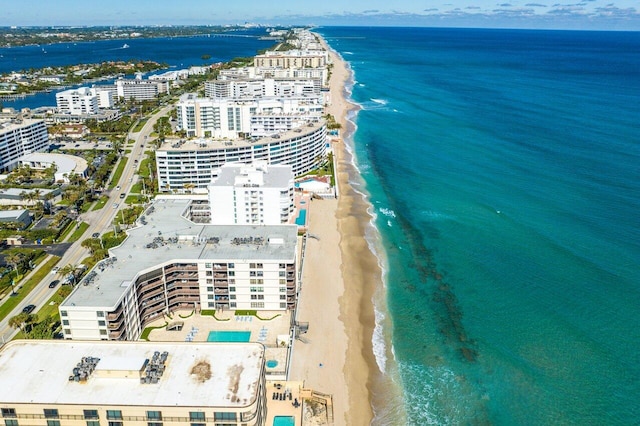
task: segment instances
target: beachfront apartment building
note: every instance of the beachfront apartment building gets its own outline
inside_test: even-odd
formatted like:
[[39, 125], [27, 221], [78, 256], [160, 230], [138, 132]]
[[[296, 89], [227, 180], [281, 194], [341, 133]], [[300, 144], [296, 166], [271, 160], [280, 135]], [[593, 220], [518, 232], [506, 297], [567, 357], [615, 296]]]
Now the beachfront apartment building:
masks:
[[7, 121], [0, 122], [0, 170], [9, 170], [15, 167], [23, 155], [36, 152], [41, 152], [46, 151], [49, 147], [49, 138], [46, 126], [44, 120], [24, 119], [15, 119]]
[[262, 426], [266, 424], [267, 411], [264, 346], [256, 343], [138, 342], [67, 342], [39, 340], [16, 340], [8, 343], [0, 349], [0, 413], [5, 426], [110, 426], [213, 425]]
[[307, 96], [320, 95], [322, 87], [322, 82], [320, 78], [244, 78], [240, 79], [221, 79], [205, 82], [205, 96], [208, 98], [229, 98], [236, 99], [249, 98], [253, 99], [267, 97], [302, 96]]
[[328, 71], [327, 67], [313, 68], [289, 68], [267, 67], [245, 67], [241, 68], [234, 68], [219, 70], [218, 80], [243, 79], [268, 78], [279, 79], [315, 79], [320, 80], [324, 88], [328, 82]]
[[138, 226], [127, 231], [127, 238], [120, 246], [110, 249], [110, 256], [89, 271], [59, 307], [64, 338], [76, 340], [137, 340], [148, 323], [177, 310], [229, 310], [242, 309], [282, 311], [295, 309], [297, 299], [297, 227], [293, 225], [260, 226], [248, 225], [216, 225], [197, 223], [189, 220], [192, 200], [159, 198], [141, 217]]
[[328, 66], [328, 52], [321, 50], [314, 51], [304, 50], [290, 50], [286, 51], [267, 51], [263, 54], [254, 56], [254, 66], [260, 68], [260, 67], [269, 68], [288, 68], [292, 69], [309, 68], [320, 68]]
[[291, 166], [281, 165], [268, 165], [263, 162], [258, 164], [248, 165], [237, 163], [225, 164], [220, 168], [218, 176], [208, 187], [210, 213], [210, 223], [223, 225], [230, 224], [249, 224], [272, 225], [287, 224], [294, 210], [294, 177]]
[[[181, 95], [180, 101], [177, 105], [177, 129], [185, 132], [187, 137], [214, 138], [226, 138], [235, 139], [241, 137], [258, 137], [299, 127], [309, 121], [317, 121], [322, 118], [323, 108], [322, 95], [269, 97], [240, 99], [220, 98], [200, 98], [192, 93]], [[266, 121], [260, 117], [266, 115], [277, 117], [282, 117], [280, 123], [288, 123], [288, 126], [280, 126], [269, 131], [260, 125]]]
[[279, 164], [291, 166], [295, 176], [300, 176], [318, 167], [326, 157], [327, 149], [327, 131], [325, 119], [317, 121], [309, 121], [300, 127], [270, 136], [257, 139], [216, 140], [212, 139], [168, 140], [156, 151], [156, 165], [159, 190], [165, 192], [183, 192], [188, 188], [200, 188], [203, 192], [218, 174], [219, 170], [224, 164], [237, 162], [248, 164], [264, 160], [267, 164]]

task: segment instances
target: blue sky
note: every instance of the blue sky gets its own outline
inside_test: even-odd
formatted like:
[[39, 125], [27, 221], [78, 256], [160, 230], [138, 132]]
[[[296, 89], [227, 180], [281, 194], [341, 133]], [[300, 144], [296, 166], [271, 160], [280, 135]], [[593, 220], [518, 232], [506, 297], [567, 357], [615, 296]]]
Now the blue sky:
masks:
[[76, 0], [34, 0], [29, 2], [16, 0], [0, 0], [0, 26], [53, 25], [82, 25], [219, 24], [252, 23], [294, 25], [306, 24], [321, 25], [365, 25], [462, 27], [535, 28], [624, 30], [640, 30], [640, 0], [422, 0], [318, 0], [278, 0], [273, 2], [264, 0], [114, 0], [100, 1]]

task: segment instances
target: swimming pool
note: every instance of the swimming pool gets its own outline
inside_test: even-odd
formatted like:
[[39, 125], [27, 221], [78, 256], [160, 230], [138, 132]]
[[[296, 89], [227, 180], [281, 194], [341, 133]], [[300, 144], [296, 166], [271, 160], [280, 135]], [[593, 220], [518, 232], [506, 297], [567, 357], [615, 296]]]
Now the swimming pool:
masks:
[[210, 331], [207, 340], [209, 342], [249, 342], [251, 333], [250, 331]]
[[295, 221], [295, 224], [299, 226], [305, 226], [306, 224], [306, 216], [307, 210], [305, 209], [301, 209], [298, 216]]
[[275, 416], [273, 422], [273, 426], [295, 426], [295, 418], [292, 416]]
[[266, 363], [266, 367], [269, 368], [273, 368], [277, 367], [278, 363], [278, 361], [276, 360], [267, 360]]

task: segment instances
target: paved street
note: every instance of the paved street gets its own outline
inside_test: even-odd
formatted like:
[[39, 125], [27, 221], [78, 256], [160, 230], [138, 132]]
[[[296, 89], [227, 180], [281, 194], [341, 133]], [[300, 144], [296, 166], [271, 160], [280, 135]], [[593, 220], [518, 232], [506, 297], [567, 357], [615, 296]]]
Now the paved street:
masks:
[[[112, 222], [119, 210], [124, 208], [124, 199], [119, 198], [119, 193], [128, 193], [135, 181], [135, 173], [137, 164], [133, 160], [142, 161], [147, 140], [153, 130], [153, 126], [159, 117], [166, 115], [174, 106], [170, 105], [164, 107], [147, 121], [139, 133], [129, 133], [126, 140], [133, 139], [135, 143], [131, 149], [131, 153], [127, 154], [128, 160], [118, 184], [122, 189], [113, 191], [106, 204], [102, 209], [86, 213], [81, 215], [81, 220], [87, 222], [89, 226], [82, 238], [72, 245], [66, 252], [57, 266], [63, 267], [68, 264], [77, 265], [89, 255], [88, 250], [81, 246], [81, 242], [95, 233], [103, 233], [110, 230]], [[13, 312], [0, 321], [0, 343], [4, 343], [10, 340], [18, 331], [8, 326], [8, 320], [13, 316], [21, 312], [24, 307], [30, 304], [36, 305], [36, 311], [43, 306], [58, 289], [48, 289], [49, 279], [45, 279], [26, 297], [16, 307]], [[28, 276], [34, 274], [34, 269]], [[117, 202], [118, 208], [113, 207]], [[48, 277], [54, 278], [53, 274]], [[41, 265], [47, 262], [40, 262]]]

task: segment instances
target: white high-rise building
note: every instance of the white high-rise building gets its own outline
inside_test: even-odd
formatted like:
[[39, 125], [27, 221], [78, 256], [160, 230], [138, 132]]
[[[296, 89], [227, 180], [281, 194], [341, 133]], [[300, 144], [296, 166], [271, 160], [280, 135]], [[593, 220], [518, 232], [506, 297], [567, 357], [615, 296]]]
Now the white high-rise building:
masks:
[[0, 170], [11, 169], [17, 164], [23, 155], [36, 152], [41, 152], [47, 150], [49, 146], [49, 138], [46, 126], [44, 120], [37, 120], [26, 119], [22, 120], [14, 120], [6, 122], [0, 122]]
[[[322, 95], [303, 96], [270, 97], [240, 100], [217, 98], [213, 99], [199, 98], [192, 94], [186, 94], [181, 97], [177, 107], [177, 114], [178, 128], [185, 131], [188, 137], [221, 138], [237, 139], [241, 136], [260, 137], [280, 133], [300, 127], [310, 121], [320, 121], [323, 112]], [[265, 116], [272, 117], [265, 120]]]
[[56, 101], [59, 113], [72, 115], [97, 114], [99, 106], [98, 97], [89, 87], [79, 87], [81, 88], [71, 89], [56, 93]]
[[184, 199], [159, 199], [145, 212], [139, 226], [127, 231], [127, 237], [121, 245], [109, 250], [110, 257], [101, 262], [88, 272], [65, 301], [58, 306], [65, 339], [84, 340], [136, 340], [147, 326], [156, 319], [177, 310], [223, 309], [227, 310], [244, 309], [283, 311], [295, 309], [297, 298], [298, 237], [296, 225], [214, 225], [194, 222], [187, 219], [192, 202]]
[[105, 89], [97, 88], [80, 87], [79, 88], [62, 91], [56, 94], [56, 101], [59, 114], [80, 115], [87, 115], [98, 114], [100, 109], [105, 109], [113, 107], [113, 95], [111, 91]]
[[209, 186], [209, 202], [211, 210], [211, 223], [218, 225], [243, 224], [277, 225], [287, 223], [294, 209], [294, 177], [291, 166], [283, 165], [269, 165], [262, 162], [254, 165], [247, 165], [239, 163], [224, 164], [220, 169], [218, 176]]

